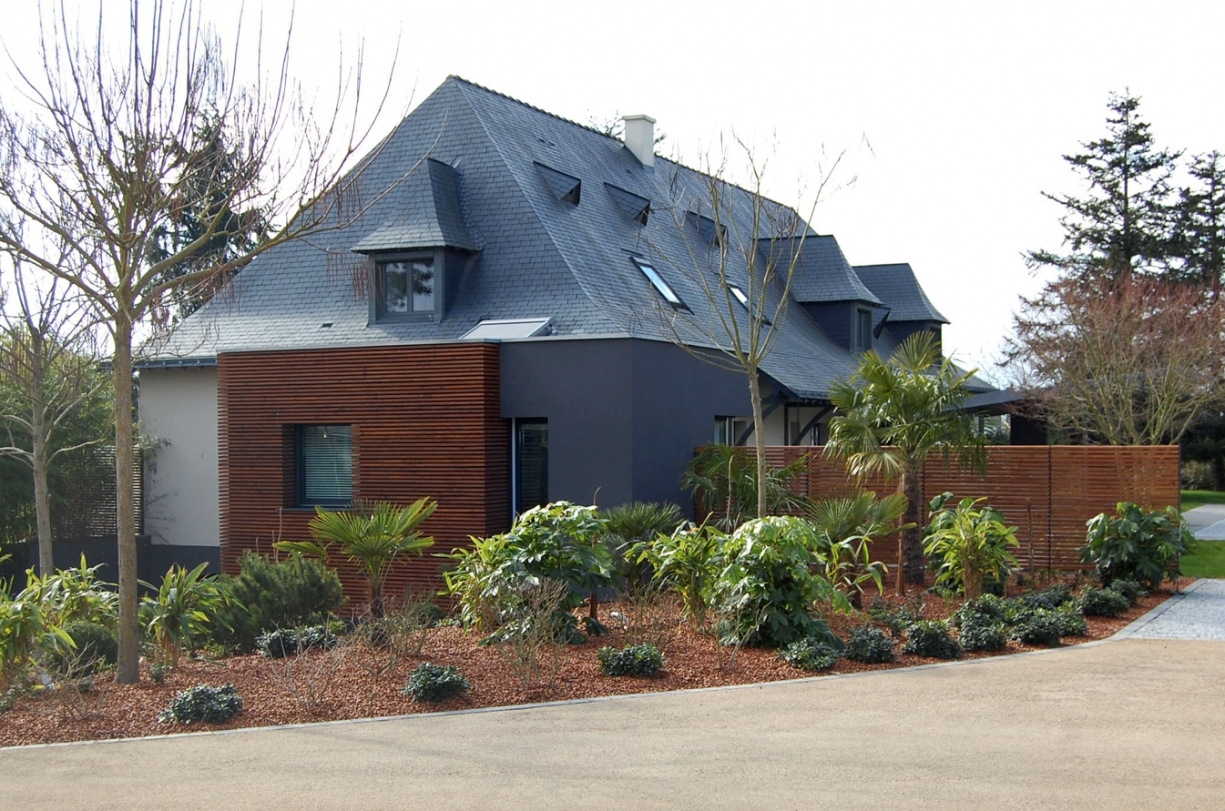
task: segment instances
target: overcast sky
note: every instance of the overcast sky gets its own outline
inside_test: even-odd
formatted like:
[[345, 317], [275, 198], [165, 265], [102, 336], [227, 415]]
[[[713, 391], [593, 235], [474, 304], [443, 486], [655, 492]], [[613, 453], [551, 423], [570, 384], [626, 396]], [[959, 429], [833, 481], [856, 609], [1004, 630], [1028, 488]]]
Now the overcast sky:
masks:
[[[1219, 54], [1225, 7], [1220, 1], [963, 3], [680, 2], [390, 2], [298, 0], [292, 44], [294, 74], [306, 87], [334, 85], [340, 48], [350, 60], [364, 43], [366, 81], [384, 81], [398, 40], [393, 108], [398, 115], [453, 73], [582, 124], [627, 113], [648, 113], [667, 136], [660, 152], [694, 162], [733, 131], [771, 159], [768, 183], [772, 196], [793, 203], [801, 184], [811, 192], [821, 175], [821, 160], [847, 150], [837, 181], [857, 181], [825, 200], [813, 220], [818, 232], [835, 234], [852, 264], [910, 261], [936, 307], [951, 320], [945, 345], [971, 364], [988, 365], [1010, 324], [1018, 296], [1038, 289], [1022, 260], [1024, 250], [1060, 246], [1059, 209], [1039, 192], [1079, 193], [1081, 187], [1060, 156], [1104, 134], [1107, 96], [1128, 89], [1142, 98], [1142, 111], [1160, 144], [1194, 153], [1225, 148], [1225, 92]], [[3, 42], [18, 59], [28, 59], [37, 28], [33, 4], [6, 2]], [[245, 20], [250, 29], [263, 14], [267, 41], [283, 40], [290, 3], [246, 1]], [[225, 40], [231, 40], [241, 2], [209, 0], [201, 7]]]

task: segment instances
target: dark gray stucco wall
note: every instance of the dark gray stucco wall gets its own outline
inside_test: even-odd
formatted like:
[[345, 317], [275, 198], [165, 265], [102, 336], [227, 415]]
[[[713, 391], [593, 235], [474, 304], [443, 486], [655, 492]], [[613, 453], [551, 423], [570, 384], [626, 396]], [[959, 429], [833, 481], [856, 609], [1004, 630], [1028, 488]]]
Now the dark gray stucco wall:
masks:
[[501, 345], [502, 415], [507, 418], [546, 418], [549, 423], [549, 499], [564, 499], [608, 507], [634, 500], [675, 501], [690, 513], [689, 497], [679, 488], [679, 476], [697, 446], [711, 441], [715, 415], [742, 415], [750, 412], [745, 378], [702, 363], [671, 344], [633, 339], [515, 341]]

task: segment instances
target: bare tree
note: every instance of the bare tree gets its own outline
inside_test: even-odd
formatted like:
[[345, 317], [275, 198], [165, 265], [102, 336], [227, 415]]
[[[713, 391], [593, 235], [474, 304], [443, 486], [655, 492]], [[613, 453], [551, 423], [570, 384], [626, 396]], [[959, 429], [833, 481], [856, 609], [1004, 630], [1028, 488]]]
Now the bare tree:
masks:
[[105, 435], [69, 445], [56, 446], [57, 431], [78, 409], [105, 389], [106, 379], [99, 367], [92, 329], [92, 315], [79, 296], [68, 293], [68, 285], [53, 277], [42, 287], [25, 275], [19, 262], [14, 268], [10, 288], [14, 301], [7, 310], [0, 298], [0, 388], [10, 396], [0, 397], [0, 420], [5, 424], [7, 445], [0, 447], [0, 455], [14, 456], [30, 468], [33, 475], [40, 572], [44, 576], [54, 569], [52, 541], [51, 502], [48, 472], [54, 461], [63, 454], [105, 441]]
[[1225, 304], [1206, 290], [1155, 278], [1127, 275], [1102, 288], [1100, 282], [1066, 279], [1048, 284], [1040, 297], [1023, 301], [1022, 312], [1016, 316], [1016, 333], [1007, 346], [1008, 361], [1024, 370], [1027, 387], [1055, 427], [1085, 434], [1090, 439], [1111, 444], [1151, 445], [1177, 442], [1200, 410], [1220, 397], [1213, 391], [1221, 373]]
[[[114, 39], [100, 6], [96, 26], [81, 31], [62, 6], [43, 17], [39, 33], [41, 60], [34, 65], [13, 63], [26, 116], [7, 103], [0, 105], [0, 249], [65, 281], [88, 299], [114, 343], [113, 363], [120, 607], [119, 681], [138, 681], [137, 570], [133, 494], [133, 424], [131, 386], [134, 329], [165, 314], [174, 289], [195, 287], [248, 261], [255, 254], [320, 229], [344, 227], [381, 193], [360, 188], [367, 162], [357, 160], [385, 102], [390, 83], [383, 88], [366, 126], [360, 58], [353, 69], [340, 68], [334, 104], [318, 112], [287, 74], [292, 24], [276, 60], [267, 60], [261, 46], [251, 82], [238, 82], [237, 49], [228, 53], [192, 2], [130, 0], [124, 35]], [[229, 213], [255, 210], [274, 224], [265, 241], [185, 273], [166, 273], [200, 253], [232, 221]], [[231, 146], [223, 197], [200, 201], [195, 196], [218, 185], [199, 175], [216, 170], [215, 149], [198, 124], [206, 113]], [[185, 208], [203, 214], [194, 240], [173, 246], [152, 262], [157, 239]]]
[[787, 317], [792, 282], [807, 238], [812, 235], [808, 225], [845, 153], [839, 154], [829, 167], [821, 166], [821, 181], [803, 218], [796, 210], [769, 199], [763, 194], [768, 161], [758, 161], [744, 141], [736, 140], [737, 148], [743, 153], [748, 175], [747, 188], [727, 182], [728, 168], [726, 154], [717, 165], [708, 161], [707, 172], [687, 174], [698, 179], [699, 186], [688, 186], [679, 174], [672, 179], [671, 213], [685, 249], [681, 256], [669, 256], [664, 245], [650, 246], [698, 289], [703, 300], [699, 315], [685, 308], [658, 308], [667, 334], [672, 342], [703, 362], [745, 375], [750, 392], [756, 453], [757, 515], [767, 515], [766, 467], [761, 365], [772, 350]]

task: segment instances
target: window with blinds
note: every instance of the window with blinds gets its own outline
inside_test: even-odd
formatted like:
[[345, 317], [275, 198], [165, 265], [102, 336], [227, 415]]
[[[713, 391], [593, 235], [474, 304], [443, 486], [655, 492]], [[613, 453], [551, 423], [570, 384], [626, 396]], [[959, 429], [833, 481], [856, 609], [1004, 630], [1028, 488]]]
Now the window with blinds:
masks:
[[352, 462], [351, 425], [308, 425], [297, 427], [297, 464], [298, 504], [305, 505], [344, 506], [352, 501]]

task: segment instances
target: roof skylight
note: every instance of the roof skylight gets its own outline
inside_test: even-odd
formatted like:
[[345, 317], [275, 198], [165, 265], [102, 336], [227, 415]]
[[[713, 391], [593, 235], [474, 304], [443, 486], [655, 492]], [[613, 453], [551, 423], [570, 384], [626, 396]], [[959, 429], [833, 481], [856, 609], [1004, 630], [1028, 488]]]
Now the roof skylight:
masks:
[[675, 309], [689, 309], [665, 280], [661, 277], [652, 264], [643, 259], [632, 257], [632, 261], [649, 281], [659, 294]]
[[[728, 284], [728, 288], [732, 294], [749, 313], [753, 315], [754, 309], [750, 303], [749, 298], [739, 286], [732, 284]], [[771, 322], [763, 316], [760, 320], [764, 324], [769, 325]]]

